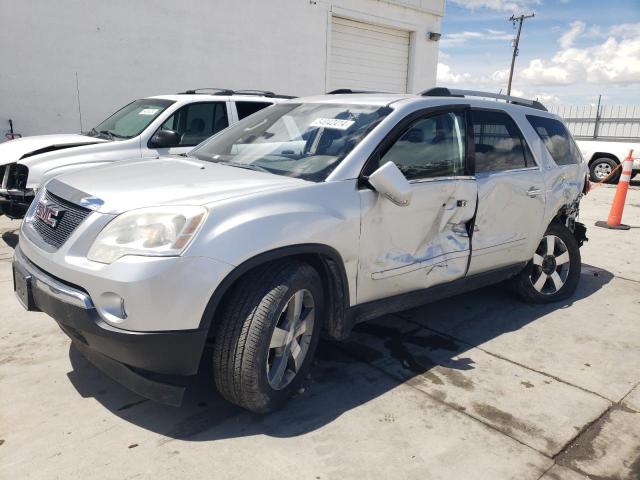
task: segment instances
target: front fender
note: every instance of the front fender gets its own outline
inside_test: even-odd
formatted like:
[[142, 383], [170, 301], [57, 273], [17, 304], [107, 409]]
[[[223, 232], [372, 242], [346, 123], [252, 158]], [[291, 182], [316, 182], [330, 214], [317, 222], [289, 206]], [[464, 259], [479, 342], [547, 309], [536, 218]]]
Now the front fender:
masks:
[[353, 301], [355, 294], [360, 226], [360, 204], [355, 181], [348, 180], [314, 184], [310, 182], [300, 187], [257, 194], [209, 205], [210, 213], [196, 241], [188, 250], [187, 255], [206, 256], [238, 267], [266, 252], [304, 245], [318, 245], [337, 252], [342, 262], [348, 286], [349, 298]]

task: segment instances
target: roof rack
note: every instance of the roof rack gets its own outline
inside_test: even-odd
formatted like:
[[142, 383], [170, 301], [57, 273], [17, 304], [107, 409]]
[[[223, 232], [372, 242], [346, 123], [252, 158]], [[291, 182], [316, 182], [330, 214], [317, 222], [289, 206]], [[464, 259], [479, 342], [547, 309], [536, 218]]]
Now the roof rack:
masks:
[[229, 89], [213, 87], [203, 87], [205, 88], [190, 89], [183, 92], [179, 92], [179, 94], [190, 94], [207, 93], [213, 95], [231, 95], [235, 92]]
[[192, 89], [181, 92], [178, 94], [196, 94], [200, 93], [214, 95], [221, 95], [225, 96], [234, 95], [261, 96], [272, 98], [292, 99], [297, 97], [294, 96], [277, 94], [273, 92], [264, 90], [255, 90], [251, 89], [243, 90], [235, 90], [212, 87], [205, 87], [207, 88]]
[[369, 94], [384, 93], [377, 91], [357, 90], [346, 88], [340, 88], [342, 89], [338, 89], [327, 92], [328, 95], [339, 94]]
[[236, 90], [235, 89], [234, 94], [243, 95], [257, 95], [269, 97], [275, 97], [276, 95], [274, 92], [270, 91], [262, 90], [250, 89], [246, 89], [244, 90]]
[[531, 107], [540, 110], [547, 111], [547, 108], [543, 104], [536, 100], [531, 100], [513, 96], [498, 94], [490, 92], [456, 89], [450, 89], [442, 87], [435, 87], [420, 93], [421, 96], [434, 96], [457, 97], [478, 97], [493, 98], [499, 100], [503, 100], [517, 105]]

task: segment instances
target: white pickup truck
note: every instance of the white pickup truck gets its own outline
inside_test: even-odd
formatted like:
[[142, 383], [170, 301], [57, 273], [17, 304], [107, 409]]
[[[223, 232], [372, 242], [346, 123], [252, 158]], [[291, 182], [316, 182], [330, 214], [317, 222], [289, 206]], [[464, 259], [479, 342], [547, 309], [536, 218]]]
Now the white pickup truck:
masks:
[[576, 142], [585, 160], [589, 166], [590, 177], [592, 182], [600, 182], [605, 179], [607, 179], [605, 183], [617, 183], [620, 177], [621, 172], [621, 168], [618, 169], [611, 175], [618, 165], [622, 163], [629, 154], [630, 150], [634, 151], [633, 155], [634, 159], [633, 165], [632, 178], [640, 172], [640, 142], [625, 142], [597, 140], [577, 140]]

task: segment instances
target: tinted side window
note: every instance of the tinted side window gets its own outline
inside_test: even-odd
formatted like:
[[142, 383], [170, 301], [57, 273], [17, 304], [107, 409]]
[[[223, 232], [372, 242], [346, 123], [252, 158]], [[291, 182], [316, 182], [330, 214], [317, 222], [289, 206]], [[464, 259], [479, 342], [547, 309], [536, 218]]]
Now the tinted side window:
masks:
[[536, 166], [531, 153], [515, 122], [505, 113], [489, 111], [471, 111], [475, 148], [475, 167], [476, 173], [489, 172], [495, 172]]
[[165, 121], [160, 129], [166, 129], [173, 130], [181, 134], [181, 140], [179, 146], [195, 146], [214, 134], [228, 126], [226, 106], [224, 102], [215, 102], [210, 103], [199, 103], [188, 105], [180, 109]]
[[544, 143], [549, 152], [557, 165], [568, 165], [578, 163], [580, 157], [577, 152], [574, 142], [566, 128], [561, 122], [553, 119], [531, 115], [527, 115], [528, 120]]
[[272, 105], [271, 103], [263, 102], [258, 102], [244, 101], [235, 103], [238, 115], [239, 121], [246, 117], [262, 109]]
[[409, 181], [413, 179], [428, 178], [462, 175], [464, 171], [465, 151], [465, 120], [463, 114], [455, 113], [448, 113], [420, 119], [411, 124], [380, 160], [380, 166], [389, 161], [394, 162]]

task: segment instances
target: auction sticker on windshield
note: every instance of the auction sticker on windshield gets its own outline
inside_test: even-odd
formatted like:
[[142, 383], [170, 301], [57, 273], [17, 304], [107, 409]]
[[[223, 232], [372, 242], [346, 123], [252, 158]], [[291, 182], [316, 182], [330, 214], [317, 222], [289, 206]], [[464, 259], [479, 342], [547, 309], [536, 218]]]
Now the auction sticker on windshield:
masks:
[[312, 127], [325, 128], [342, 130], [346, 130], [352, 126], [356, 122], [352, 120], [337, 119], [325, 118], [319, 118], [315, 120], [309, 125]]
[[139, 115], [154, 115], [160, 109], [154, 108], [145, 108], [139, 112]]

